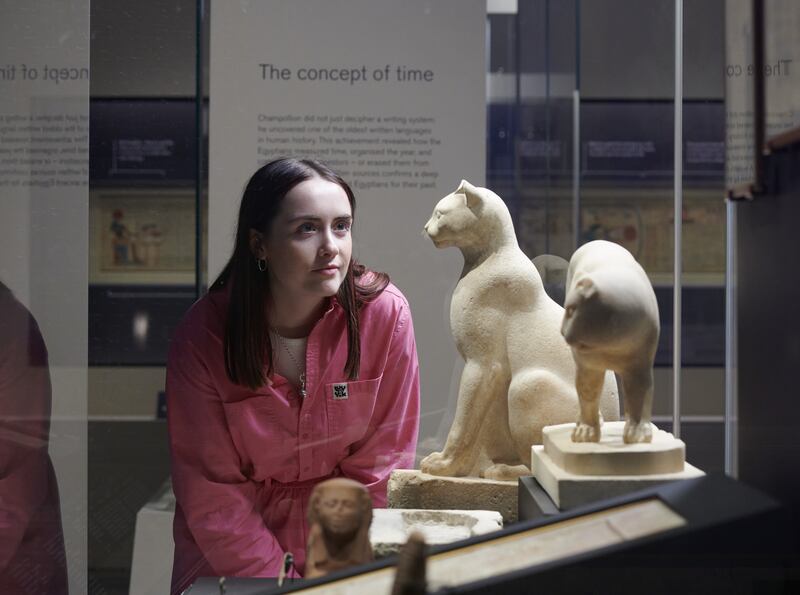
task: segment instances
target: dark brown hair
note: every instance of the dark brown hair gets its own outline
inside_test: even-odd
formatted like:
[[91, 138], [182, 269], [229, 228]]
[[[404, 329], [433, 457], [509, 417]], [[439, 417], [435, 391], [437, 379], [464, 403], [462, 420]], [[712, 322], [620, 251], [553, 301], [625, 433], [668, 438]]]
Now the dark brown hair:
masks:
[[[283, 158], [271, 162], [258, 169], [249, 180], [242, 197], [233, 254], [220, 274], [211, 286], [210, 291], [220, 290], [230, 283], [230, 295], [223, 346], [226, 372], [233, 383], [256, 389], [264, 385], [267, 377], [273, 374], [272, 348], [268, 330], [267, 308], [270, 288], [267, 273], [258, 269], [256, 260], [250, 248], [249, 231], [253, 229], [266, 234], [279, 211], [284, 197], [299, 183], [314, 178], [320, 178], [338, 185], [345, 191], [354, 216], [356, 204], [352, 189], [341, 177], [321, 162], [303, 159]], [[345, 276], [336, 296], [345, 313], [348, 344], [348, 354], [344, 373], [349, 380], [358, 379], [360, 366], [359, 309], [366, 303], [376, 298], [389, 283], [388, 275], [371, 271], [366, 277], [367, 268], [352, 258]]]

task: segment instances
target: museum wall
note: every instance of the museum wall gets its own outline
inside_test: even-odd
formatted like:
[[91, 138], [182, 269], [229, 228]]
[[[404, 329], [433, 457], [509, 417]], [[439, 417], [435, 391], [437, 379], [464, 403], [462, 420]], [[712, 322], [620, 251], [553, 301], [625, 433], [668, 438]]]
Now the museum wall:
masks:
[[[97, 97], [190, 97], [194, 95], [195, 29], [195, 0], [142, 1], [134, 5], [117, 0], [92, 3], [92, 60], [91, 95]], [[623, 98], [668, 99], [673, 96], [674, 20], [672, 0], [594, 0], [581, 3], [581, 84], [583, 96], [587, 98]], [[684, 35], [686, 56], [684, 90], [686, 98], [722, 98], [724, 93], [723, 49], [723, 30], [720, 24], [725, 0], [704, 0], [685, 3]], [[574, 35], [551, 35], [551, 73], [574, 73]], [[538, 18], [531, 35], [522, 41], [523, 72], [544, 72], [543, 52], [531, 50], [544, 39], [544, 22]], [[574, 4], [570, 2], [551, 2], [552, 22], [574, 24]], [[537, 14], [544, 4], [543, 0], [521, 0], [521, 10]]]
[[[653, 0], [646, 2], [634, 0], [603, 0], [581, 2], [581, 89], [583, 98], [652, 99], [671, 99], [674, 92], [674, 0]], [[684, 3], [684, 96], [686, 100], [703, 99], [722, 99], [724, 94], [724, 46], [722, 22], [725, 0], [704, 0]]]
[[193, 97], [195, 92], [194, 72], [196, 51], [195, 20], [197, 0], [149, 0], [133, 3], [115, 0], [92, 3], [91, 37], [91, 93], [93, 97]]

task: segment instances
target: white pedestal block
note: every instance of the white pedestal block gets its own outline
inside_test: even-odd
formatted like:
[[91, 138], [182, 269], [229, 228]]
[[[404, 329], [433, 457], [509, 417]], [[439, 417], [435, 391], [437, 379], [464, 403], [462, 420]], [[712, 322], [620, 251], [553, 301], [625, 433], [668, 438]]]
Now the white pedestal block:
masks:
[[427, 545], [445, 544], [498, 530], [503, 527], [502, 516], [497, 511], [475, 510], [441, 510], [397, 509], [373, 509], [373, 518], [369, 537], [376, 558], [398, 553], [412, 531], [417, 531], [423, 535]]
[[133, 595], [162, 595], [170, 590], [174, 549], [172, 530], [175, 506], [175, 499], [169, 479], [161, 487], [151, 500], [138, 511], [136, 521], [129, 593]]
[[702, 476], [702, 471], [685, 462], [685, 444], [666, 432], [653, 428], [653, 439], [652, 443], [624, 444], [622, 440], [622, 430], [624, 422], [605, 422], [602, 427], [602, 437], [600, 443], [573, 443], [570, 438], [574, 423], [546, 427], [543, 431], [543, 445], [533, 445], [532, 450], [532, 468], [534, 476], [560, 510], [564, 510], [595, 501], [621, 495], [657, 484]]

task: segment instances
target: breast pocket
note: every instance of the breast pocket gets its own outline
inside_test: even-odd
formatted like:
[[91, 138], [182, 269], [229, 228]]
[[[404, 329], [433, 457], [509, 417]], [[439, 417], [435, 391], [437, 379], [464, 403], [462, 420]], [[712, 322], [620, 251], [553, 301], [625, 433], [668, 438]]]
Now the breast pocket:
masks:
[[325, 398], [329, 424], [329, 431], [330, 439], [345, 447], [363, 439], [368, 430], [369, 424], [374, 410], [381, 378], [344, 382], [325, 384]]

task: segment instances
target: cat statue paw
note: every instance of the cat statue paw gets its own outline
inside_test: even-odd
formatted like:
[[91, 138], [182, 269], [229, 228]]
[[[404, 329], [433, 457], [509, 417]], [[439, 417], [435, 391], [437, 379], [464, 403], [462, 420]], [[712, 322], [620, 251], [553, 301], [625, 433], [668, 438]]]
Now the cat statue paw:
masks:
[[575, 426], [571, 435], [572, 442], [599, 442], [601, 434], [601, 427], [599, 423], [596, 425], [592, 425], [579, 421]]
[[451, 456], [447, 456], [441, 452], [433, 452], [422, 460], [421, 465], [421, 470], [426, 473], [443, 476], [454, 476], [465, 475], [470, 470], [463, 471], [459, 469], [457, 462]]
[[[462, 181], [456, 190], [439, 201], [424, 229], [437, 248], [457, 247], [463, 255], [464, 265], [450, 304], [450, 326], [457, 348], [465, 363], [460, 382], [455, 417], [442, 452], [433, 453], [421, 461], [421, 471], [436, 475], [488, 477], [494, 479], [510, 479], [530, 473], [531, 445], [542, 443], [542, 428], [548, 425], [572, 422], [578, 415], [578, 397], [575, 386], [576, 367], [569, 348], [559, 334], [564, 310], [548, 296], [536, 267], [519, 247], [510, 214], [503, 200], [493, 192]], [[605, 420], [619, 419], [618, 394], [613, 374], [603, 375], [597, 403]]]
[[623, 433], [624, 443], [639, 443], [652, 441], [651, 417], [653, 392], [653, 365], [660, 331], [657, 300], [647, 274], [626, 249], [612, 242], [597, 239], [582, 246], [572, 255], [567, 274], [567, 291], [561, 333], [572, 350], [577, 369], [576, 386], [580, 402], [579, 421], [572, 436], [574, 442], [600, 441], [598, 420], [604, 375], [611, 369], [621, 378], [626, 422]]

